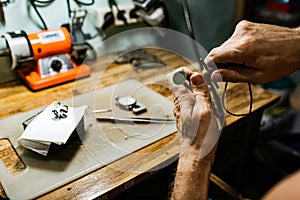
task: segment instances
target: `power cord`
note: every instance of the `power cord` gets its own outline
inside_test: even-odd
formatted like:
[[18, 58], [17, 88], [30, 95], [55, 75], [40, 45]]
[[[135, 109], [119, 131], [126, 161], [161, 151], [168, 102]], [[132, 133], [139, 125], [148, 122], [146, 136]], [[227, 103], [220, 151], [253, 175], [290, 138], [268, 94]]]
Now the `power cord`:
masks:
[[222, 103], [225, 110], [228, 114], [235, 116], [243, 116], [250, 115], [252, 113], [253, 97], [251, 85], [250, 83], [247, 83], [248, 85], [250, 100], [249, 101], [249, 109], [248, 113], [244, 113], [238, 114], [232, 112], [227, 109], [225, 105], [225, 99], [228, 83], [229, 82], [225, 82], [225, 85], [224, 90], [222, 96]]
[[90, 2], [85, 2], [78, 0], [74, 0], [75, 3], [79, 6], [90, 6], [94, 4], [95, 2], [95, 0], [91, 0]]
[[46, 7], [53, 3], [55, 0], [43, 0], [45, 1], [39, 0], [34, 0], [34, 3], [36, 7]]
[[[226, 108], [225, 103], [225, 99], [228, 83], [229, 82], [226, 82], [222, 96], [222, 104], [225, 111], [229, 114], [235, 116], [246, 116], [251, 114], [252, 110], [253, 98], [251, 85], [252, 84], [248, 83], [249, 94], [250, 96], [249, 109], [248, 113], [237, 114], [230, 111]], [[185, 21], [189, 35], [193, 40], [196, 40], [191, 21], [191, 19], [187, 2], [187, 0], [182, 0], [182, 5], [184, 13]], [[195, 42], [191, 42], [193, 43], [193, 48], [194, 52], [199, 60], [201, 60], [201, 56], [196, 46]], [[199, 64], [200, 68], [202, 66], [200, 62]]]
[[[55, 0], [28, 0], [28, 1], [36, 13], [42, 24], [42, 26], [38, 25], [41, 29], [45, 30], [49, 29], [48, 28], [43, 17], [41, 15], [38, 9], [38, 8], [42, 8], [47, 7], [52, 4]], [[90, 2], [86, 2], [78, 0], [74, 0], [74, 1], [79, 7], [82, 6], [89, 6], [94, 4], [95, 2], [95, 0], [90, 0]], [[71, 17], [71, 13], [72, 11], [70, 3], [70, 0], [67, 0], [67, 6], [69, 19]], [[28, 13], [30, 13], [30, 9], [31, 8], [27, 7]], [[28, 16], [32, 19], [30, 15]]]
[[[37, 8], [38, 7], [44, 7], [48, 6], [56, 0], [48, 0], [44, 1], [38, 0], [29, 0], [30, 3], [32, 7], [36, 13], [40, 20], [43, 25], [44, 26], [40, 27], [41, 29], [45, 30], [49, 29], [48, 28], [43, 18]], [[29, 8], [28, 9], [29, 11]]]

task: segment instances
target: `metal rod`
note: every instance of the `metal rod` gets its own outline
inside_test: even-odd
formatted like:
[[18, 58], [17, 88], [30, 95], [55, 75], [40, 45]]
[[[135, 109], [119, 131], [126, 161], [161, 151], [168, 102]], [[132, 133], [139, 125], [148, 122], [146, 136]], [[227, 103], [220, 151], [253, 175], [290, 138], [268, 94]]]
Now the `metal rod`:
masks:
[[139, 118], [115, 117], [97, 117], [96, 119], [99, 121], [107, 121], [119, 123], [174, 123], [175, 121], [175, 119], [171, 119], [167, 118], [168, 119], [158, 118]]
[[109, 108], [105, 108], [107, 109], [100, 109], [90, 111], [93, 113], [100, 113], [109, 112], [113, 110]]

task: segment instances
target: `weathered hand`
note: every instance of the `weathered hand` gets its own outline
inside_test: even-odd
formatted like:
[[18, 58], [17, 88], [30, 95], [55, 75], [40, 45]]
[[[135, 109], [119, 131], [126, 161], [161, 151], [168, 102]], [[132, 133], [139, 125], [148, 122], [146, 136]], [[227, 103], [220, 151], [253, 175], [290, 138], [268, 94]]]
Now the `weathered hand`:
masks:
[[212, 75], [212, 80], [220, 80], [220, 74], [223, 81], [240, 82], [265, 83], [279, 79], [286, 76], [300, 68], [300, 29], [290, 28], [264, 24], [253, 23], [246, 21], [241, 21], [237, 26], [232, 36], [220, 46], [212, 50], [205, 59], [205, 62], [209, 65], [213, 63], [220, 64], [224, 64], [221, 69], [214, 71]]
[[211, 166], [213, 163], [219, 135], [218, 127], [211, 107], [210, 94], [207, 86], [203, 78], [202, 74], [190, 71], [188, 68], [181, 68], [180, 70], [184, 71], [190, 81], [193, 92], [183, 85], [178, 85], [172, 84], [172, 78], [175, 72], [169, 74], [170, 87], [175, 97], [174, 100], [174, 114], [176, 118], [177, 126], [181, 136], [180, 141], [180, 152], [176, 175], [175, 178], [172, 199], [189, 200], [193, 199], [202, 200], [207, 199], [208, 193], [209, 177]]
[[[200, 157], [205, 157], [213, 148], [217, 142], [219, 134], [217, 124], [212, 111], [211, 106], [210, 95], [206, 84], [203, 77], [200, 73], [193, 72], [187, 68], [178, 69], [184, 71], [187, 75], [190, 80], [191, 85], [193, 89], [193, 93], [187, 88], [182, 85], [177, 85], [171, 84], [171, 89], [175, 97], [174, 100], [174, 115], [176, 119], [178, 131], [181, 133], [181, 153], [184, 153], [185, 150], [191, 147], [196, 150], [198, 150]], [[170, 77], [176, 72], [169, 74]]]

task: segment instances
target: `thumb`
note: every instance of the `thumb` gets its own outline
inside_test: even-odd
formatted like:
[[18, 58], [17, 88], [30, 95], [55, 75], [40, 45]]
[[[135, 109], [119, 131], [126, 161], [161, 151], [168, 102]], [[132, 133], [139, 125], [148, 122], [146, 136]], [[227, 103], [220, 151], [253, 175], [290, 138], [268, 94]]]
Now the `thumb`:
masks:
[[190, 80], [193, 90], [194, 93], [199, 93], [199, 92], [203, 93], [207, 93], [208, 92], [208, 88], [206, 84], [203, 75], [199, 73], [197, 73], [193, 74], [190, 78]]

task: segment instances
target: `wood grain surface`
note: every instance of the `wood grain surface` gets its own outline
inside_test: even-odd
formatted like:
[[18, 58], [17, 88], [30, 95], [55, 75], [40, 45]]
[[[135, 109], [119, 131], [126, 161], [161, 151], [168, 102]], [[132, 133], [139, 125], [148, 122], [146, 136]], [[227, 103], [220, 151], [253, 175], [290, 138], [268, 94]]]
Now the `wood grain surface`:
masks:
[[[0, 119], [8, 117], [40, 107], [48, 105], [54, 101], [72, 98], [72, 96], [81, 94], [114, 84], [125, 79], [134, 78], [145, 83], [152, 89], [162, 94], [172, 100], [172, 95], [165, 82], [165, 75], [170, 69], [174, 69], [184, 65], [189, 67], [190, 63], [187, 60], [175, 54], [162, 50], [148, 48], [148, 52], [157, 56], [165, 63], [167, 67], [148, 69], [141, 69], [135, 70], [131, 64], [117, 64], [113, 62], [113, 55], [108, 56], [99, 57], [96, 62], [89, 64], [92, 68], [92, 74], [90, 77], [43, 90], [35, 92], [31, 91], [19, 80], [13, 81], [0, 85]], [[39, 198], [42, 199], [89, 199], [100, 197], [103, 199], [109, 198], [114, 196], [147, 177], [152, 169], [167, 162], [174, 161], [177, 157], [178, 152], [177, 139], [177, 134], [175, 133], [167, 137], [100, 169], [99, 169], [52, 192]], [[249, 96], [247, 84], [241, 83], [231, 84], [228, 87], [226, 95], [226, 106], [229, 111], [236, 113], [247, 113], [249, 108]], [[10, 173], [15, 174], [22, 172], [25, 167], [13, 148], [8, 139], [0, 139], [0, 158]], [[278, 99], [278, 96], [257, 86], [252, 85], [253, 97], [253, 111], [265, 108]], [[233, 124], [243, 117], [236, 117], [226, 114], [226, 126]], [[145, 152], [152, 152], [141, 158], [136, 155]], [[0, 197], [6, 197], [2, 187], [0, 187]]]

